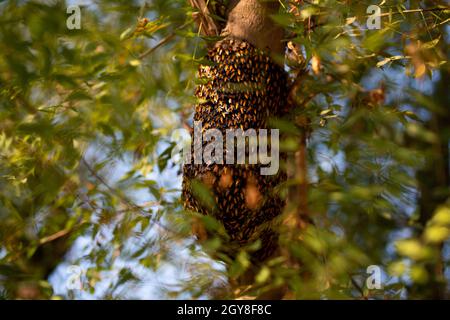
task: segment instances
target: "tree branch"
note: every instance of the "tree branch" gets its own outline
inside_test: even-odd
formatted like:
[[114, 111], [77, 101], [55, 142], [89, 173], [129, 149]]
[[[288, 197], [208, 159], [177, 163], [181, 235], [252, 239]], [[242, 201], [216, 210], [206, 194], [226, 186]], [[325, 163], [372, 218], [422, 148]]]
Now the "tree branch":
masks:
[[199, 26], [199, 33], [208, 36], [217, 36], [221, 33], [218, 26], [213, 19], [207, 5], [204, 0], [189, 0], [191, 6], [199, 10], [195, 15], [194, 13], [194, 18]]
[[[136, 204], [129, 199], [114, 188], [109, 185], [89, 164], [84, 157], [81, 157], [81, 161], [93, 177], [97, 180], [103, 185], [113, 194], [117, 196], [122, 203], [126, 205], [130, 210], [137, 211], [148, 218], [149, 212], [142, 207]], [[162, 224], [158, 221], [153, 218], [155, 217], [149, 216], [151, 222], [165, 230], [175, 235], [180, 235], [180, 233]]]

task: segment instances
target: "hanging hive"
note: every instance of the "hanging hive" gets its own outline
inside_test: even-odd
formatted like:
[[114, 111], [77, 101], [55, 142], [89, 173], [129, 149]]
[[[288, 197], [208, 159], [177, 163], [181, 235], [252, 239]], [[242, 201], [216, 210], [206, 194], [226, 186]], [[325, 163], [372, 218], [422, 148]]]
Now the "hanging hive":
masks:
[[[199, 67], [199, 76], [203, 83], [197, 87], [195, 93], [199, 101], [195, 108], [194, 121], [201, 121], [203, 129], [219, 129], [225, 138], [226, 129], [260, 129], [268, 129], [268, 119], [285, 113], [287, 78], [285, 72], [265, 53], [245, 41], [234, 39], [225, 39], [208, 51], [207, 59], [211, 63]], [[186, 209], [213, 216], [223, 224], [228, 234], [231, 247], [238, 248], [260, 239], [261, 245], [260, 249], [252, 254], [253, 261], [261, 261], [272, 255], [277, 247], [277, 234], [272, 228], [274, 219], [281, 214], [285, 203], [276, 190], [277, 185], [286, 180], [286, 173], [280, 169], [276, 175], [261, 175], [260, 170], [262, 164], [249, 164], [184, 164], [183, 171], [182, 198]], [[215, 201], [214, 208], [206, 206], [196, 195], [192, 187], [194, 181], [200, 181], [207, 187]], [[224, 161], [227, 150], [224, 140]], [[203, 140], [203, 148], [207, 144]], [[191, 147], [194, 151], [194, 142]]]

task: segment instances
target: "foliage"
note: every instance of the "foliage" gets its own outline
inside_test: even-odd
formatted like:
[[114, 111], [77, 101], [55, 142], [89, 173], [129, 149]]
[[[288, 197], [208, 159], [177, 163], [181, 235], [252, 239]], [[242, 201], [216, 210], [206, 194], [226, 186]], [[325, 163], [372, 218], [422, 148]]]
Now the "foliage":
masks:
[[[137, 298], [212, 297], [227, 279], [243, 273], [249, 265], [247, 250], [257, 250], [258, 242], [241, 252], [228, 271], [208, 255], [221, 246], [221, 237], [211, 238], [199, 248], [191, 233], [191, 224], [198, 220], [221, 236], [223, 231], [215, 220], [182, 211], [179, 199], [180, 183], [179, 165], [171, 157], [174, 131], [191, 122], [196, 70], [209, 40], [199, 36], [187, 0], [126, 1], [89, 1], [81, 8], [81, 30], [69, 30], [66, 25], [68, 4], [61, 1], [17, 1], [0, 2], [0, 298]], [[448, 296], [450, 215], [449, 164], [448, 150], [450, 133], [448, 44], [450, 39], [446, 1], [381, 1], [382, 29], [366, 30], [368, 3], [342, 0], [286, 1], [274, 20], [285, 27], [292, 48], [285, 63], [293, 83], [296, 78], [300, 85], [294, 93], [297, 107], [291, 120], [273, 120], [285, 134], [284, 149], [294, 154], [300, 142], [299, 123], [308, 118], [310, 134], [308, 141], [308, 213], [314, 223], [301, 233], [282, 237], [281, 244], [300, 265], [288, 264], [284, 256], [269, 260], [256, 275], [253, 291], [241, 293], [252, 296], [287, 282], [294, 298], [423, 298]], [[384, 289], [368, 289], [365, 283], [367, 266], [376, 264], [382, 268]], [[80, 288], [68, 286], [68, 265], [81, 265]], [[288, 185], [299, 183], [293, 178]]]

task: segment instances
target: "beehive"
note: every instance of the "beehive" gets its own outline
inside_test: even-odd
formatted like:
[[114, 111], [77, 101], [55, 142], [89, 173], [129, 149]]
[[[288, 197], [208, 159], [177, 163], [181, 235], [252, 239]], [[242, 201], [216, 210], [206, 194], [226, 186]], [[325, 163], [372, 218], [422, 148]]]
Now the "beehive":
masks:
[[[220, 130], [225, 138], [225, 130], [230, 128], [246, 130], [251, 128], [255, 129], [268, 128], [268, 120], [285, 112], [287, 79], [285, 72], [265, 53], [244, 41], [233, 39], [227, 39], [220, 42], [208, 52], [207, 59], [210, 63], [199, 67], [199, 76], [202, 81], [195, 90], [199, 102], [195, 107], [194, 121], [202, 121], [203, 130], [214, 128]], [[276, 175], [260, 175], [261, 164], [204, 164], [184, 164], [183, 171], [182, 200], [186, 209], [213, 216], [223, 224], [230, 238], [230, 247], [238, 247], [246, 245], [260, 238], [262, 247], [251, 256], [256, 260], [263, 260], [273, 254], [277, 247], [277, 235], [273, 228], [273, 219], [280, 215], [285, 203], [276, 190], [277, 186], [286, 179], [286, 174], [280, 169]], [[194, 180], [200, 181], [209, 188], [216, 204], [214, 209], [204, 205], [195, 195], [191, 186]], [[227, 151], [224, 142], [224, 155]]]

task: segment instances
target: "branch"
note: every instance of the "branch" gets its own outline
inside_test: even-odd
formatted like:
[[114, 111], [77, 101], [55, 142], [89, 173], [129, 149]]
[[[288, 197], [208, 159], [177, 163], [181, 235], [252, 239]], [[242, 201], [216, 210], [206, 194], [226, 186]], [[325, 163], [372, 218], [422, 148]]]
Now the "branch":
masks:
[[[109, 185], [89, 164], [84, 157], [81, 157], [81, 161], [95, 179], [99, 181], [103, 185], [112, 193], [118, 197], [118, 199], [130, 209], [134, 211], [137, 211], [143, 215], [148, 217], [149, 213], [144, 208], [136, 204], [129, 199], [114, 188]], [[175, 235], [182, 235], [178, 232], [173, 230], [157, 221], [153, 217], [149, 217], [151, 222], [157, 225], [163, 229]]]
[[160, 47], [164, 45], [174, 38], [176, 35], [174, 32], [164, 38], [157, 44], [154, 47], [150, 48], [146, 51], [139, 55], [138, 59], [142, 60], [142, 59], [151, 54]]
[[42, 245], [48, 243], [65, 236], [76, 229], [76, 227], [80, 226], [83, 223], [80, 223], [74, 227], [61, 230], [51, 235], [44, 237], [39, 240], [39, 245]]
[[203, 0], [189, 0], [191, 6], [199, 10], [194, 16], [193, 16], [199, 26], [199, 33], [200, 33], [206, 36], [219, 36], [220, 32], [219, 28], [215, 22], [212, 18], [207, 3]]
[[366, 298], [364, 292], [363, 288], [362, 288], [352, 276], [350, 276], [351, 282], [353, 285], [361, 295], [361, 297], [365, 299]]
[[300, 145], [298, 150], [295, 155], [296, 171], [296, 177], [298, 181], [298, 190], [299, 202], [297, 208], [297, 214], [300, 219], [300, 223], [302, 223], [304, 218], [308, 216], [308, 189], [307, 166], [307, 142], [305, 129], [304, 127], [300, 139]]
[[[403, 14], [416, 13], [431, 12], [435, 12], [446, 11], [450, 10], [450, 8], [428, 8], [424, 9], [412, 9], [400, 11], [393, 12], [383, 13], [377, 16], [383, 17], [396, 14]], [[369, 17], [374, 15], [367, 15], [364, 17]]]
[[[142, 59], [151, 54], [159, 48], [166, 44], [170, 41], [177, 35], [175, 31], [173, 31], [173, 32], [164, 38], [153, 47], [150, 48], [146, 51], [139, 55], [138, 59], [142, 60]], [[188, 24], [189, 23], [185, 23], [176, 29], [176, 30], [180, 30], [187, 26]]]

